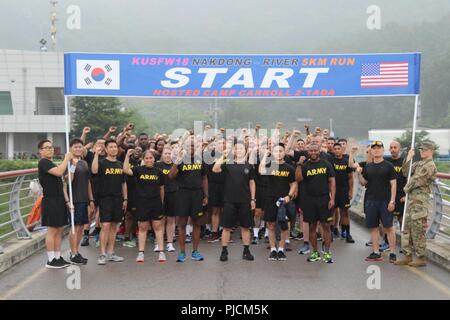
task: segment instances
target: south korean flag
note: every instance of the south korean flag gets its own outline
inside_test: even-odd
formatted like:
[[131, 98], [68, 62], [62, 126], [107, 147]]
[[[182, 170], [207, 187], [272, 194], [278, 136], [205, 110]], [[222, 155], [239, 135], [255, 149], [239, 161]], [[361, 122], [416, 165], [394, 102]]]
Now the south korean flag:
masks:
[[120, 90], [120, 62], [117, 60], [76, 60], [77, 80], [77, 89], [99, 89]]

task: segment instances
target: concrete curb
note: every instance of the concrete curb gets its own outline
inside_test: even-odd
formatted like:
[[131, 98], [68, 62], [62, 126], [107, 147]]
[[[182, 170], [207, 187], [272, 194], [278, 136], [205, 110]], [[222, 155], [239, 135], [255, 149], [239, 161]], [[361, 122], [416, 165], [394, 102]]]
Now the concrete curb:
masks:
[[4, 272], [18, 263], [24, 260], [38, 251], [45, 247], [45, 239], [46, 233], [36, 233], [32, 234], [32, 238], [24, 240], [12, 239], [6, 242], [4, 249], [4, 253], [0, 255], [0, 273]]
[[[427, 246], [426, 255], [429, 261], [431, 261], [440, 267], [450, 272], [450, 244], [437, 239], [427, 239]], [[365, 217], [363, 213], [350, 208], [349, 213], [352, 220], [360, 224], [365, 226]], [[398, 229], [397, 231], [396, 237], [397, 239], [397, 243], [400, 243], [401, 239], [401, 235]]]
[[[45, 242], [46, 232], [34, 232], [31, 239], [20, 240], [16, 238], [12, 238], [5, 243], [3, 247], [3, 252], [0, 256], [0, 274], [17, 264], [31, 256], [45, 247]], [[64, 230], [64, 236], [68, 234], [69, 229]]]

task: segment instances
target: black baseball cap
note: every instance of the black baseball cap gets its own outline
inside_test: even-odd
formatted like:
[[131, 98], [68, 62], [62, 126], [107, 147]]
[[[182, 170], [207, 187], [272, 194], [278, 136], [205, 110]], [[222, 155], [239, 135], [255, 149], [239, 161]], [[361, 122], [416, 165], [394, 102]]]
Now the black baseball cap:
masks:
[[376, 140], [372, 142], [370, 146], [372, 148], [376, 147], [376, 146], [384, 148], [383, 142], [379, 140]]

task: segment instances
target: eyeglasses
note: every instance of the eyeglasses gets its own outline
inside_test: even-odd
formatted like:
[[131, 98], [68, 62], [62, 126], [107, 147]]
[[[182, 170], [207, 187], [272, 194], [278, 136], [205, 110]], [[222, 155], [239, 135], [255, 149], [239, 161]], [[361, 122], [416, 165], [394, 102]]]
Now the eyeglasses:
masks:
[[46, 147], [42, 147], [41, 150], [45, 149], [46, 150], [51, 150], [55, 148], [52, 146], [48, 146]]

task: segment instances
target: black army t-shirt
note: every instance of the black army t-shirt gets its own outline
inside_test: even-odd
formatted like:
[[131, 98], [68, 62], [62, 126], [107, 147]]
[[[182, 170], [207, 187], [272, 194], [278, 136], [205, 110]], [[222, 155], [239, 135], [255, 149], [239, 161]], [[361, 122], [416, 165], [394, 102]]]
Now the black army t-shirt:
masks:
[[98, 184], [99, 188], [98, 191], [101, 197], [112, 196], [122, 196], [122, 183], [125, 182], [125, 176], [123, 172], [123, 166], [122, 162], [118, 161], [110, 161], [106, 158], [100, 161], [99, 160], [98, 173]]
[[[74, 203], [83, 203], [89, 201], [88, 190], [88, 184], [91, 174], [90, 168], [85, 160], [79, 160], [75, 167], [75, 171], [72, 176], [72, 180], [73, 200]], [[67, 169], [66, 172], [67, 175]]]
[[[97, 174], [91, 174], [91, 178], [92, 190], [94, 194], [94, 198], [98, 193], [99, 189]], [[88, 151], [84, 160], [87, 162], [88, 166], [91, 170], [92, 167], [92, 163], [94, 158], [94, 153], [90, 151]], [[100, 162], [102, 160], [106, 158], [106, 155], [99, 155], [98, 161]]]
[[321, 159], [316, 162], [309, 160], [302, 166], [302, 174], [303, 178], [302, 182], [305, 186], [306, 196], [323, 196], [329, 194], [330, 190], [329, 191], [328, 179], [335, 176], [334, 170], [331, 164], [327, 160]]
[[180, 189], [189, 189], [193, 190], [202, 188], [202, 177], [207, 175], [207, 164], [203, 163], [201, 157], [194, 157], [187, 161], [181, 162], [178, 166], [178, 172], [176, 180]]
[[44, 197], [55, 197], [64, 196], [63, 189], [63, 183], [61, 177], [57, 177], [53, 175], [48, 172], [48, 171], [57, 166], [53, 162], [47, 159], [41, 159], [38, 164], [38, 169], [39, 181], [43, 189], [43, 193]]
[[367, 200], [371, 200], [390, 201], [391, 191], [390, 181], [396, 179], [396, 176], [394, 166], [389, 162], [384, 160], [379, 163], [367, 163], [362, 172], [364, 179], [368, 181], [366, 188], [365, 196]]
[[239, 203], [248, 203], [251, 199], [251, 195], [249, 185], [250, 180], [255, 180], [255, 169], [251, 164], [247, 163], [237, 164], [239, 163], [224, 163], [221, 167], [225, 177], [224, 198], [224, 202]]
[[349, 160], [343, 157], [344, 158], [339, 159], [335, 157], [334, 157], [332, 162], [335, 173], [336, 185], [337, 187], [342, 188], [349, 189], [349, 187], [348, 174], [353, 172], [353, 171], [348, 165]]
[[169, 193], [174, 192], [178, 190], [178, 185], [175, 179], [169, 179], [168, 175], [172, 166], [172, 164], [168, 164], [164, 162], [158, 162], [154, 165], [161, 170], [165, 177], [165, 187], [164, 189], [165, 193]]
[[[224, 184], [225, 182], [225, 175], [223, 171], [220, 173], [214, 173], [212, 170], [215, 163], [215, 160], [213, 164], [207, 165], [207, 169], [208, 181], [209, 184]], [[222, 154], [214, 151], [212, 153], [212, 157], [218, 159], [222, 157]]]
[[401, 157], [397, 159], [393, 159], [392, 157], [388, 157], [384, 159], [391, 163], [394, 167], [395, 173], [396, 171], [397, 189], [397, 194], [400, 198], [401, 197], [405, 195], [405, 193], [403, 189], [406, 184], [407, 178], [403, 175], [402, 170], [402, 166], [404, 161], [405, 160]]
[[159, 168], [153, 167], [150, 168], [145, 166], [137, 166], [132, 169], [134, 176], [136, 180], [136, 187], [137, 195], [142, 198], [154, 198], [160, 196], [160, 187], [164, 185], [165, 179], [163, 172]]
[[276, 197], [274, 198], [284, 197], [288, 195], [290, 188], [290, 183], [295, 182], [295, 168], [285, 162], [277, 166], [273, 163], [271, 167], [270, 164], [266, 165], [267, 183], [267, 197]]

